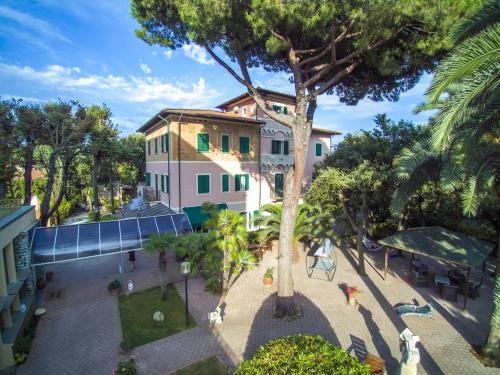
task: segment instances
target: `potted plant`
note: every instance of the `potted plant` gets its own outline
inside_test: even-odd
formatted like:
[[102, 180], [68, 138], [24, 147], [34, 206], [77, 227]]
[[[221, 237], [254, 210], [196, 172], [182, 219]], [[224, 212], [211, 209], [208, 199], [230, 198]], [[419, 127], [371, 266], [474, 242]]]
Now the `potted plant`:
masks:
[[272, 285], [273, 281], [273, 267], [269, 267], [264, 274], [263, 278], [263, 282], [264, 286], [268, 287]]
[[360, 291], [354, 286], [348, 286], [346, 289], [346, 290], [348, 297], [348, 301], [349, 305], [354, 306], [358, 305], [357, 304], [357, 296]]
[[38, 279], [36, 284], [38, 289], [43, 289], [46, 285], [46, 281], [42, 278], [41, 277], [39, 278]]
[[119, 280], [118, 279], [114, 279], [114, 280], [109, 282], [107, 287], [110, 293], [116, 295], [117, 295], [120, 293], [121, 289], [121, 284]]

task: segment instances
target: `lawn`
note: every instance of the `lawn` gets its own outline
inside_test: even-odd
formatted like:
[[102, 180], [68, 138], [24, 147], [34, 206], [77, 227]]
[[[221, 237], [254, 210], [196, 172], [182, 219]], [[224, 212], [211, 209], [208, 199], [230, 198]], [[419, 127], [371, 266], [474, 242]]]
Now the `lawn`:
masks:
[[228, 373], [222, 364], [214, 357], [210, 357], [206, 359], [198, 362], [197, 362], [192, 365], [180, 370], [172, 374], [174, 375], [227, 375]]
[[[133, 348], [164, 337], [178, 333], [186, 329], [197, 326], [195, 320], [189, 314], [189, 325], [186, 327], [185, 316], [185, 307], [184, 302], [179, 295], [173, 285], [169, 284], [167, 291], [168, 296], [166, 301], [160, 300], [160, 288], [157, 287], [133, 293], [130, 295], [119, 296], [119, 307], [123, 337], [122, 347], [125, 351]], [[157, 322], [153, 320], [153, 315], [156, 311], [161, 311], [164, 315], [166, 319], [162, 322]]]

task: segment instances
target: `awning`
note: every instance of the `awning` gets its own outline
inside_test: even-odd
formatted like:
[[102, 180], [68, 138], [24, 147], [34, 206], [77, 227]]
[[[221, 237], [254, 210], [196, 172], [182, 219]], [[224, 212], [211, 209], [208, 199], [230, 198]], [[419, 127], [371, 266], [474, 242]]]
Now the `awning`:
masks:
[[[186, 214], [188, 216], [189, 220], [193, 226], [198, 227], [202, 225], [207, 219], [208, 221], [208, 216], [204, 211], [201, 206], [194, 206], [190, 207], [184, 207], [183, 210]], [[226, 203], [216, 204], [218, 210], [228, 209], [228, 207]]]
[[48, 227], [38, 227], [34, 229], [31, 241], [32, 265], [40, 265], [123, 252], [142, 249], [145, 243], [151, 235], [169, 232], [178, 235], [193, 231], [186, 213], [135, 218], [102, 222]]
[[485, 242], [465, 234], [448, 230], [441, 227], [435, 226], [409, 229], [395, 234], [384, 239], [377, 241], [379, 244], [397, 249], [435, 258], [447, 262], [469, 267], [481, 266], [495, 246], [491, 243]]

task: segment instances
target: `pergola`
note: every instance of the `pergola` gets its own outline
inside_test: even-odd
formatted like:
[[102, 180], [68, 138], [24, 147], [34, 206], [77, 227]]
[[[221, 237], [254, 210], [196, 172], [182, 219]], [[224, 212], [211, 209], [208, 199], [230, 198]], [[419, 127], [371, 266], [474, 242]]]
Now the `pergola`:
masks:
[[425, 227], [409, 229], [395, 234], [377, 242], [385, 247], [384, 264], [384, 280], [386, 279], [388, 263], [388, 256], [389, 248], [393, 248], [399, 250], [433, 258], [442, 261], [465, 267], [466, 271], [466, 277], [464, 303], [463, 307], [465, 310], [468, 296], [468, 287], [471, 269], [481, 266], [484, 272], [486, 259], [495, 246], [493, 244], [480, 240], [462, 233], [450, 231], [441, 227], [436, 226], [434, 227]]

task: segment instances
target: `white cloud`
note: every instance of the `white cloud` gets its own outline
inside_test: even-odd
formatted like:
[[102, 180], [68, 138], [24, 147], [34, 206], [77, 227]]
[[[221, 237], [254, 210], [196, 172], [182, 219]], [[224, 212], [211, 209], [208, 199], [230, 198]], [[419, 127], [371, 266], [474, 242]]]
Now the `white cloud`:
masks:
[[85, 74], [77, 67], [65, 67], [58, 65], [49, 65], [45, 69], [37, 70], [31, 67], [0, 63], [0, 76], [5, 76], [10, 79], [23, 80], [38, 84], [51, 91], [53, 96], [71, 96], [87, 94], [92, 97], [94, 101], [101, 101], [139, 103], [143, 103], [154, 110], [173, 105], [184, 107], [203, 107], [210, 106], [219, 95], [217, 90], [207, 88], [204, 79], [200, 77], [198, 81], [190, 83], [178, 82], [169, 82], [157, 77], [146, 77], [107, 75]]
[[192, 59], [201, 64], [207, 65], [211, 65], [215, 63], [214, 62], [208, 55], [206, 51], [206, 50], [199, 46], [194, 44], [190, 44], [188, 45], [184, 45], [182, 48], [186, 56]]
[[166, 59], [170, 59], [172, 57], [173, 53], [173, 51], [169, 49], [170, 50], [167, 50], [163, 51], [163, 55]]
[[151, 72], [151, 70], [147, 64], [140, 64], [140, 67], [142, 71], [146, 74], [152, 73]]
[[41, 35], [47, 37], [61, 41], [67, 43], [72, 43], [69, 39], [58, 31], [54, 26], [47, 22], [43, 20], [33, 16], [29, 14], [20, 12], [5, 6], [0, 6], [0, 17], [12, 20], [21, 25], [25, 28], [28, 29], [34, 33], [33, 38], [40, 38]]

